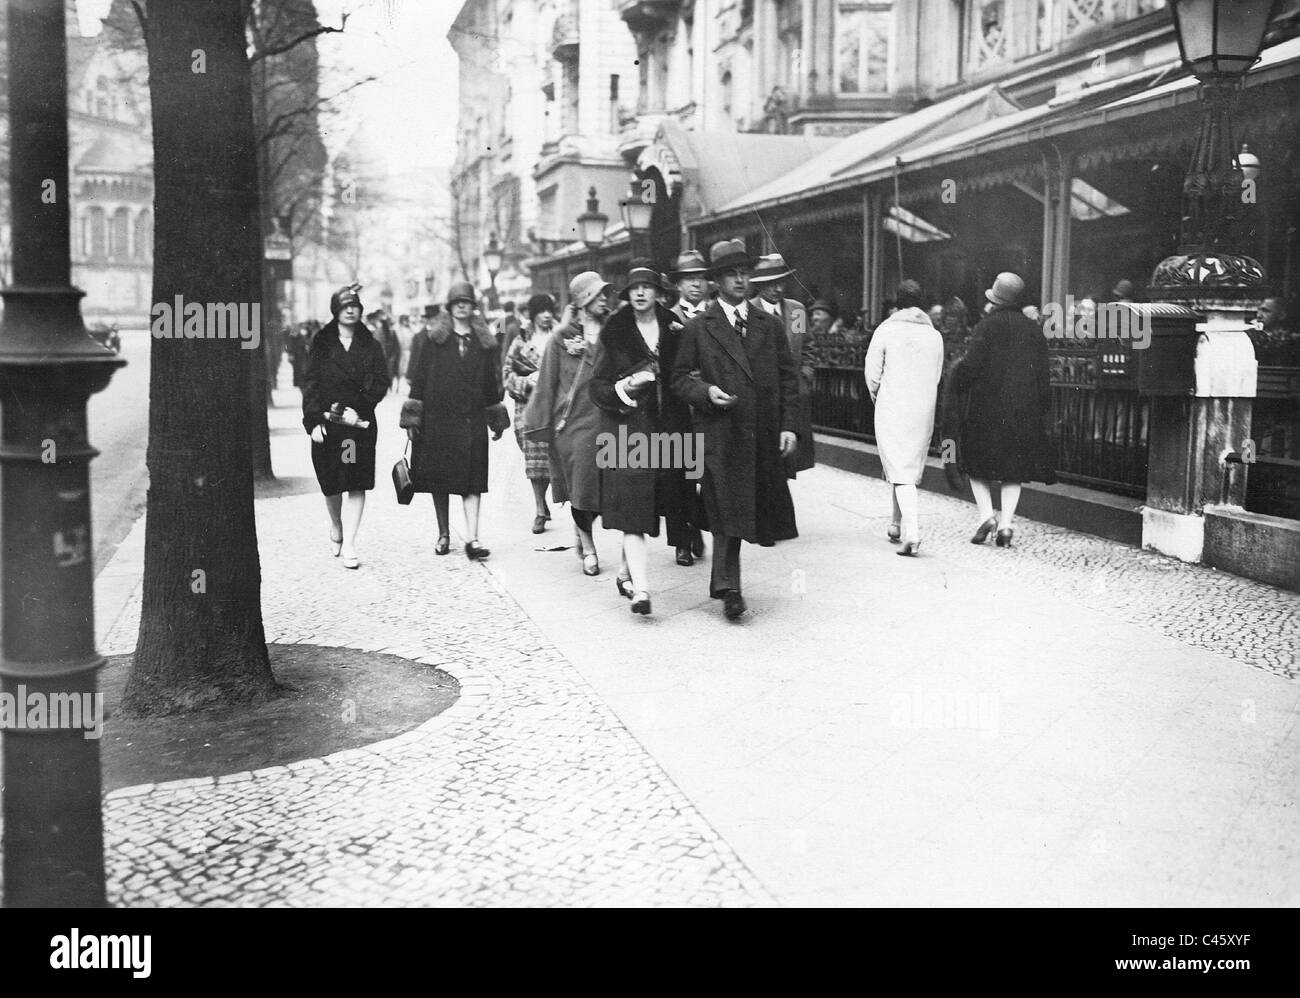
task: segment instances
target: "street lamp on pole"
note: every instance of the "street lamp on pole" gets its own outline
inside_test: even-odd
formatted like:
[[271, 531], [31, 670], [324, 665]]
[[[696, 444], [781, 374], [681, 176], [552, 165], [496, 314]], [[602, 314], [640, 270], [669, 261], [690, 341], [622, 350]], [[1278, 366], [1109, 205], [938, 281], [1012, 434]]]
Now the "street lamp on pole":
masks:
[[645, 252], [640, 252], [638, 244], [650, 231], [654, 204], [643, 199], [633, 182], [627, 200], [620, 202], [620, 206], [623, 222], [629, 234], [630, 249], [632, 258], [648, 257], [652, 255], [648, 246]]
[[495, 279], [501, 268], [503, 256], [501, 249], [497, 242], [496, 232], [492, 232], [488, 244], [483, 253], [483, 260], [490, 277], [489, 296], [489, 307], [495, 310], [498, 306]]
[[599, 272], [600, 268], [597, 253], [604, 240], [605, 229], [609, 220], [607, 215], [600, 212], [595, 187], [591, 186], [588, 193], [587, 210], [577, 218], [580, 239], [587, 247], [589, 254], [589, 270]]
[[[95, 648], [93, 546], [91, 534], [89, 462], [97, 453], [87, 438], [88, 396], [104, 389], [123, 361], [87, 335], [79, 308], [82, 292], [71, 285], [65, 3], [8, 0], [10, 186], [13, 233], [13, 283], [2, 291], [5, 305], [0, 335], [0, 530], [3, 534], [3, 577], [0, 581], [0, 691], [25, 714], [27, 703], [96, 703], [97, 670], [105, 663]], [[6, 907], [104, 907], [105, 891], [99, 742], [79, 727], [56, 727], [49, 705], [45, 724], [3, 732], [3, 882]], [[58, 196], [47, 200], [41, 193], [53, 182]]]

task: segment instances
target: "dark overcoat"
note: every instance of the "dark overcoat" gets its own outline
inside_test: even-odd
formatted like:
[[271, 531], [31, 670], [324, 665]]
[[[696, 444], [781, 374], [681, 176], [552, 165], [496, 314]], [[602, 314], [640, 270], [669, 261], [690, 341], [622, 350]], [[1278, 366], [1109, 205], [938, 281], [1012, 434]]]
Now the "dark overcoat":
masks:
[[410, 397], [423, 402], [420, 429], [412, 445], [411, 474], [415, 491], [439, 494], [480, 494], [488, 491], [488, 428], [484, 408], [503, 400], [499, 346], [483, 320], [477, 316], [472, 317], [468, 348], [463, 358], [450, 316], [436, 316], [417, 352], [413, 347], [411, 368], [408, 373]]
[[[740, 337], [717, 302], [687, 324], [681, 336], [671, 381], [672, 389], [691, 406], [694, 426], [704, 434], [705, 466], [703, 488], [710, 529], [716, 534], [740, 538], [765, 546], [797, 536], [794, 512], [779, 446], [781, 431], [798, 432], [798, 383], [782, 324], [771, 316], [751, 307], [746, 335]], [[730, 409], [715, 408], [708, 398], [708, 386], [715, 385], [738, 399]]]
[[[315, 335], [308, 353], [302, 393], [303, 424], [308, 434], [319, 424], [326, 430], [323, 444], [312, 443], [313, 466], [323, 494], [334, 495], [350, 491], [367, 491], [374, 488], [377, 425], [374, 409], [387, 393], [389, 383], [383, 350], [367, 326], [357, 323], [350, 348], [345, 350], [339, 340], [337, 320], [332, 320]], [[336, 403], [352, 408], [361, 420], [369, 421], [369, 428], [351, 427], [327, 421], [322, 414]]]
[[[602, 330], [598, 357], [589, 388], [592, 399], [603, 413], [602, 431], [615, 441], [620, 439], [620, 426], [628, 441], [638, 434], [649, 443], [657, 439], [652, 434], [693, 433], [688, 406], [672, 392], [666, 381], [676, 360], [682, 325], [671, 310], [655, 305], [660, 338], [653, 354], [638, 330], [634, 311], [629, 305], [610, 316]], [[680, 528], [683, 536], [668, 541], [685, 546], [691, 541], [685, 527], [689, 497], [683, 463], [679, 467], [659, 468], [608, 467], [599, 469], [601, 522], [608, 529], [659, 536], [659, 517], [668, 517], [675, 531]], [[628, 406], [617, 394], [614, 384], [633, 372], [653, 368], [658, 379], [636, 399], [637, 407]], [[678, 437], [680, 448], [688, 445], [685, 437]], [[675, 456], [685, 456], [679, 448]]]
[[[794, 478], [797, 472], [811, 469], [815, 464], [811, 401], [814, 384], [815, 361], [812, 340], [805, 305], [794, 299], [784, 298], [781, 302], [781, 320], [784, 327], [791, 356], [796, 368], [799, 386], [799, 408], [797, 425], [798, 443], [795, 453], [785, 460], [788, 476]], [[756, 296], [751, 302], [751, 308], [764, 308]]]
[[1011, 482], [1041, 481], [1049, 484], [1056, 483], [1054, 453], [1045, 427], [1051, 408], [1047, 341], [1038, 325], [1014, 306], [996, 308], [977, 324], [964, 356], [950, 372], [948, 391], [955, 400], [965, 395], [965, 414], [958, 443], [958, 460], [963, 471], [977, 479]]
[[578, 342], [582, 336], [580, 325], [556, 326], [547, 339], [538, 370], [538, 383], [527, 403], [522, 418], [523, 436], [550, 441], [551, 494], [555, 503], [570, 502], [574, 508], [593, 513], [599, 511], [600, 485], [596, 463], [597, 437], [601, 430], [602, 414], [590, 397], [588, 385], [594, 366], [595, 345], [571, 353], [565, 344]]

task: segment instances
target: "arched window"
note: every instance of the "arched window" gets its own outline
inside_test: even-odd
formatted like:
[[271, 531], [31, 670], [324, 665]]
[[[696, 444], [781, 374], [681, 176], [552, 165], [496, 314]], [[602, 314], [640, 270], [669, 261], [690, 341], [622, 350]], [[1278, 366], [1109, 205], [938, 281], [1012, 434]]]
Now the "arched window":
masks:
[[147, 210], [141, 210], [135, 219], [135, 226], [134, 254], [137, 259], [145, 260], [152, 256], [152, 244], [153, 238], [151, 213]]
[[87, 256], [93, 259], [104, 259], [107, 249], [107, 227], [104, 210], [98, 207], [91, 207], [87, 213], [87, 239], [85, 248]]
[[117, 209], [113, 216], [109, 245], [109, 256], [114, 259], [125, 259], [130, 256], [129, 235], [130, 226], [129, 217], [129, 210], [124, 206]]

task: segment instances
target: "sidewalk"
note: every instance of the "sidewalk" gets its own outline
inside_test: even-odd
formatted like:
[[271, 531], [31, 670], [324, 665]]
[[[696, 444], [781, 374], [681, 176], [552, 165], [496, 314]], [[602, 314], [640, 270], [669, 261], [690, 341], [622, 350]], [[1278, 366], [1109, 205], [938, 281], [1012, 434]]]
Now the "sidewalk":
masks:
[[[363, 522], [360, 572], [344, 572], [326, 550], [324, 509], [313, 480], [281, 483], [288, 496], [257, 502], [268, 640], [385, 649], [439, 665], [461, 680], [462, 700], [419, 730], [373, 747], [262, 772], [125, 790], [108, 796], [105, 818], [111, 901], [118, 904], [729, 905], [952, 904], [1265, 905], [1300, 904], [1298, 598], [1282, 591], [1021, 519], [1012, 550], [970, 546], [970, 506], [946, 497], [923, 495], [923, 557], [902, 560], [884, 540], [889, 495], [883, 483], [820, 467], [793, 484], [801, 538], [743, 554], [749, 615], [730, 625], [706, 593], [707, 563], [680, 569], [662, 541], [652, 542], [653, 617], [635, 618], [613, 589], [617, 536], [600, 533], [601, 577], [582, 577], [574, 553], [535, 550], [573, 541], [565, 507], [542, 536], [531, 535], [531, 497], [511, 431], [492, 447], [493, 472], [480, 539], [494, 552], [486, 566], [431, 555], [435, 532], [429, 499], [397, 507], [386, 474], [400, 450], [394, 398], [380, 406], [380, 474]], [[129, 651], [138, 621], [142, 522], [97, 582], [102, 652]], [[282, 478], [312, 474], [294, 391], [281, 391], [273, 414], [275, 465]], [[305, 631], [304, 595], [348, 583], [360, 597], [326, 630]]]

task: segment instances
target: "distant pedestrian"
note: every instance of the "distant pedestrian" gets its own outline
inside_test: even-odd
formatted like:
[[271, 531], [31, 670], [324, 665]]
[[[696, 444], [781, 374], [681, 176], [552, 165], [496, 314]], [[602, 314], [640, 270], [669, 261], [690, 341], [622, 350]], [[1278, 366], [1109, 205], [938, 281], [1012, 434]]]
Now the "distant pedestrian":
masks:
[[925, 301], [920, 285], [907, 279], [898, 286], [896, 298], [898, 309], [875, 329], [865, 360], [866, 383], [875, 407], [875, 435], [885, 477], [892, 487], [892, 516], [887, 538], [892, 542], [903, 542], [899, 555], [913, 556], [920, 548], [918, 493], [934, 428], [937, 391], [943, 368], [943, 340], [928, 314], [922, 310]]
[[551, 517], [545, 496], [550, 482], [549, 447], [545, 440], [527, 438], [523, 431], [523, 415], [526, 405], [538, 382], [542, 351], [556, 320], [556, 304], [548, 294], [539, 294], [531, 297], [527, 303], [526, 320], [512, 341], [506, 353], [503, 369], [503, 378], [506, 392], [514, 401], [516, 439], [525, 460], [525, 473], [533, 492], [535, 503], [535, 515], [531, 530], [535, 534], [541, 534]]
[[739, 239], [717, 242], [711, 250], [709, 276], [717, 284], [717, 302], [685, 326], [672, 376], [672, 390], [692, 406], [695, 428], [704, 434], [704, 495], [714, 541], [709, 595], [724, 600], [724, 616], [734, 621], [746, 611], [740, 575], [740, 542], [744, 540], [764, 546], [798, 536], [783, 459], [797, 450], [798, 380], [782, 326], [766, 312], [751, 308], [745, 294], [746, 276], [755, 263]]
[[312, 440], [312, 463], [327, 506], [331, 525], [329, 536], [334, 556], [342, 556], [344, 568], [359, 568], [356, 540], [365, 503], [365, 493], [374, 488], [377, 427], [374, 409], [388, 391], [387, 368], [383, 352], [370, 330], [361, 322], [362, 308], [358, 287], [352, 286], [335, 291], [330, 304], [332, 319], [313, 338], [302, 388], [303, 423]]
[[[982, 544], [996, 527], [998, 547], [1011, 547], [1014, 517], [1024, 481], [1040, 481], [1051, 485], [1056, 481], [1052, 448], [1047, 430], [1051, 412], [1047, 343], [1038, 325], [1020, 311], [1025, 282], [1015, 273], [1002, 272], [985, 294], [992, 310], [976, 325], [965, 354], [949, 375], [952, 393], [967, 395], [966, 415], [958, 445], [960, 467], [968, 474], [981, 521], [971, 543]], [[993, 515], [992, 482], [1000, 482], [1000, 518]]]
[[516, 312], [515, 302], [506, 300], [502, 305], [502, 315], [497, 323], [497, 340], [500, 345], [502, 356], [506, 355], [515, 337], [519, 335], [522, 323]]
[[558, 503], [569, 502], [575, 527], [575, 547], [585, 575], [596, 576], [600, 570], [593, 532], [594, 519], [600, 508], [600, 484], [596, 458], [603, 417], [591, 397], [588, 387], [594, 368], [600, 333], [609, 311], [607, 296], [610, 286], [594, 271], [577, 274], [569, 284], [569, 305], [543, 348], [537, 383], [523, 414], [524, 433], [527, 438], [550, 441], [551, 498]]
[[670, 397], [660, 372], [672, 370], [682, 326], [673, 313], [658, 304], [660, 276], [645, 260], [634, 260], [619, 296], [630, 305], [611, 316], [601, 332], [599, 357], [589, 385], [592, 399], [604, 412], [603, 433], [609, 441], [627, 441], [629, 450], [640, 447], [642, 454], [656, 454], [661, 434], [679, 433], [681, 467], [655, 467], [656, 461], [624, 462], [617, 446], [613, 465], [600, 468], [602, 524], [607, 528], [623, 532], [622, 558], [616, 585], [620, 594], [632, 600], [631, 612], [648, 615], [651, 611], [646, 536], [659, 536], [660, 517], [671, 514], [679, 536], [668, 541], [689, 555], [689, 537], [685, 513], [685, 443], [677, 416], [689, 418], [683, 407]]
[[449, 288], [446, 312], [433, 318], [423, 340], [414, 351], [409, 375], [410, 398], [422, 402], [419, 429], [413, 432], [411, 475], [416, 491], [432, 494], [438, 529], [435, 554], [446, 555], [450, 549], [449, 494], [462, 496], [467, 536], [465, 555], [472, 560], [485, 559], [491, 552], [479, 544], [480, 497], [488, 488], [488, 422], [486, 409], [501, 402], [503, 395], [500, 356], [497, 344], [485, 321], [474, 313], [477, 303], [472, 285], [462, 281]]

